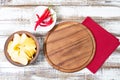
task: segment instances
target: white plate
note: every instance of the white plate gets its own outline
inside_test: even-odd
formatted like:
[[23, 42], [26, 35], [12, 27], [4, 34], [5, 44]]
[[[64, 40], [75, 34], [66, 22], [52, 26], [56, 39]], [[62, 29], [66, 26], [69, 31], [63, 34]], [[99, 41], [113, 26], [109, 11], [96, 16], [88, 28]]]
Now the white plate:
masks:
[[51, 25], [44, 27], [43, 27], [39, 25], [38, 26], [35, 32], [34, 28], [36, 23], [36, 22], [38, 19], [36, 15], [37, 14], [39, 14], [40, 17], [44, 12], [46, 8], [49, 8], [46, 6], [39, 6], [37, 7], [36, 7], [31, 18], [31, 22], [32, 30], [34, 30], [35, 33], [40, 33], [38, 34], [44, 35], [54, 27], [56, 22], [57, 16], [56, 17], [56, 13], [51, 7], [50, 10], [51, 14], [53, 14], [52, 18], [53, 16], [53, 23]]

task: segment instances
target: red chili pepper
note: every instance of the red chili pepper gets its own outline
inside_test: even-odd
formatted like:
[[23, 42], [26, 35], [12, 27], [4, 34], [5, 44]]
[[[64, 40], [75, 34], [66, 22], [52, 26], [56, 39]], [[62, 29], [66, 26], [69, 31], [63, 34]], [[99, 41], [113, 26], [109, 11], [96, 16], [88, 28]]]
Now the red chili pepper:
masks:
[[51, 25], [53, 23], [53, 19], [52, 18], [53, 14], [50, 14], [44, 21], [40, 23], [40, 27], [41, 26], [45, 27]]
[[39, 20], [39, 15], [37, 13], [36, 15]]
[[45, 27], [51, 25], [53, 22], [52, 16], [51, 18], [50, 16], [50, 20], [45, 22], [40, 23], [40, 27], [41, 26]]
[[36, 14], [36, 16], [39, 17], [39, 18], [35, 25], [34, 30], [36, 30], [37, 26], [47, 17], [49, 17], [47, 16], [51, 13], [50, 12], [49, 8], [46, 8], [46, 9], [40, 18], [39, 16], [37, 16], [39, 14]]

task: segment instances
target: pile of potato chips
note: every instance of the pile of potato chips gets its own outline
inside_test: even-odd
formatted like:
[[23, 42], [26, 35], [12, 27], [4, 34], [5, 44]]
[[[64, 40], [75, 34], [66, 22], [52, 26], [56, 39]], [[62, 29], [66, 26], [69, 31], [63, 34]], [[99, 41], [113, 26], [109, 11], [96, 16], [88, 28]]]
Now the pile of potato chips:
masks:
[[24, 65], [27, 65], [29, 61], [33, 58], [35, 53], [36, 53], [36, 45], [34, 40], [26, 35], [24, 32], [22, 35], [16, 34], [14, 34], [14, 36], [13, 40], [9, 42], [7, 51], [8, 51], [9, 54], [12, 60], [16, 62], [20, 63]]

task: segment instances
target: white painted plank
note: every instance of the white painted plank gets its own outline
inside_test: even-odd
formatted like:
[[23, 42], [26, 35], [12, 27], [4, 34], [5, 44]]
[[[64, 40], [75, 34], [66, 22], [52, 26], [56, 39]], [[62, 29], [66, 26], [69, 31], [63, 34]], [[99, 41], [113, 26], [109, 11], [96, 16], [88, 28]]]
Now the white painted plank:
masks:
[[[85, 17], [89, 16], [91, 17], [101, 25], [107, 30], [112, 33], [120, 35], [118, 34], [120, 34], [120, 30], [118, 29], [120, 24], [120, 8], [118, 7], [105, 7], [107, 6], [98, 7], [94, 6], [96, 7], [84, 6], [85, 7], [77, 6], [57, 6], [52, 8], [57, 12], [58, 20], [57, 18], [57, 22], [72, 20], [82, 22], [85, 18]], [[0, 10], [0, 35], [8, 35], [12, 33], [13, 32], [20, 30], [26, 30], [32, 32], [34, 32], [31, 20], [32, 18], [33, 10], [36, 8], [34, 7], [2, 7]]]
[[[1, 75], [0, 78], [2, 80], [3, 78], [3, 80], [7, 79], [11, 77], [12, 80], [24, 80], [22, 79], [27, 80], [25, 79], [34, 80], [57, 80], [55, 79], [60, 80], [119, 80], [120, 76], [119, 77], [120, 71], [120, 69], [119, 68], [115, 68], [107, 69], [106, 68], [101, 70], [102, 71], [99, 71], [95, 74], [90, 73], [87, 71], [86, 71], [82, 73], [82, 71], [71, 73], [67, 73], [56, 71], [58, 70], [44, 69], [35, 67], [29, 68], [25, 68], [21, 67], [23, 68], [1, 68], [4, 69], [2, 73], [2, 77]], [[112, 74], [113, 73], [115, 74]]]
[[20, 0], [1, 0], [0, 4], [1, 3], [3, 5], [71, 5], [69, 6], [74, 5], [80, 5], [78, 6], [83, 5], [98, 5], [96, 6], [103, 5], [107, 5], [116, 6], [120, 6], [120, 1], [118, 0], [56, 0], [58, 1], [54, 0], [24, 0], [26, 1]]
[[120, 25], [119, 27], [120, 23], [120, 20], [116, 21], [108, 21], [110, 20], [106, 21], [108, 20], [104, 21], [103, 19], [103, 22], [101, 18], [101, 21], [99, 23], [103, 28], [117, 37], [118, 37], [119, 40], [120, 38]]
[[[103, 6], [99, 7], [95, 6], [94, 7], [88, 6], [55, 6], [57, 7], [52, 7], [57, 13], [58, 19], [79, 19], [79, 18], [88, 16], [95, 17], [99, 17], [105, 19], [111, 19], [111, 18], [115, 19], [119, 19], [120, 17], [120, 8], [118, 7], [111, 7]], [[0, 8], [0, 21], [4, 21], [8, 20], [8, 21], [12, 20], [19, 21], [25, 21], [23, 20], [29, 21], [29, 19], [31, 19], [32, 14], [35, 8], [36, 7], [32, 7], [33, 6], [29, 7], [4, 7]]]
[[119, 80], [120, 78], [119, 73], [120, 75], [120, 69], [118, 68], [111, 68], [107, 69], [105, 68], [101, 70], [101, 72], [98, 71], [96, 74], [87, 74], [86, 76], [86, 80]]
[[[4, 21], [4, 23], [1, 23], [0, 26], [0, 35], [9, 35], [16, 31], [23, 30], [29, 31], [30, 32], [35, 33], [33, 30], [33, 26], [32, 28], [31, 23], [29, 23], [29, 24], [23, 21], [22, 23], [20, 20], [21, 23], [18, 22], [18, 24], [16, 20], [16, 22], [14, 21]], [[96, 19], [98, 20], [94, 19], [97, 23], [98, 21], [99, 26], [100, 25], [109, 32], [116, 36], [120, 36], [120, 28], [119, 30], [120, 26], [117, 25], [120, 25], [120, 21], [113, 21], [115, 20], [111, 21], [102, 19], [104, 20], [100, 19], [101, 20]], [[58, 23], [64, 21], [69, 21], [67, 20], [61, 20], [56, 23]], [[81, 22], [84, 20], [71, 20], [73, 21], [77, 21]], [[36, 33], [40, 34], [37, 32], [36, 32]]]

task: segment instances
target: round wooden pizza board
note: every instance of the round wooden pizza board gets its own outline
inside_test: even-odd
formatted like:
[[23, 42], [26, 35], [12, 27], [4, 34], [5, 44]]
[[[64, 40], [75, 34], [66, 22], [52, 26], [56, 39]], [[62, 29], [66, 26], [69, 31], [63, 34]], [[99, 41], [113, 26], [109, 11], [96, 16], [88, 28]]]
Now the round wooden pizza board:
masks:
[[78, 71], [86, 67], [90, 62], [94, 56], [95, 52], [95, 41], [93, 36], [91, 32], [83, 25], [77, 22], [67, 21], [69, 22], [63, 22], [57, 25], [50, 31], [46, 37], [44, 44], [44, 49], [45, 55], [49, 63], [55, 68], [61, 71], [66, 72], [73, 72]]

